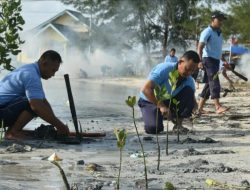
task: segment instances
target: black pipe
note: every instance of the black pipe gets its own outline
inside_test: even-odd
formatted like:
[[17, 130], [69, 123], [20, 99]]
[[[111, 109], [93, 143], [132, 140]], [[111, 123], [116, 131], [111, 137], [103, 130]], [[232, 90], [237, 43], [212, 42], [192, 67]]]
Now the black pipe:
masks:
[[79, 134], [78, 123], [75, 107], [72, 93], [71, 88], [69, 77], [69, 75], [67, 74], [65, 74], [64, 77], [67, 89], [68, 96], [70, 107], [71, 112], [74, 125], [76, 133], [76, 137], [78, 137], [81, 141], [81, 135]]

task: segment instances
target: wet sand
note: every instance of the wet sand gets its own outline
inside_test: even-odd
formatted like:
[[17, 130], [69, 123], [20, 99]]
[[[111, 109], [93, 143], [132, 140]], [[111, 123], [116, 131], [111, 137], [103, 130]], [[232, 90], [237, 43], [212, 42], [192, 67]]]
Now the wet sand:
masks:
[[[195, 120], [193, 124], [187, 119], [183, 125], [193, 131], [187, 135], [180, 135], [181, 142], [177, 143], [177, 136], [172, 134], [169, 137], [169, 156], [165, 155], [166, 138], [166, 134], [159, 135], [161, 151], [161, 157], [160, 170], [156, 170], [157, 164], [157, 147], [155, 135], [144, 134], [140, 111], [136, 108], [136, 120], [143, 142], [145, 151], [147, 155], [146, 159], [148, 171], [149, 189], [163, 189], [165, 182], [169, 181], [178, 189], [209, 189], [205, 182], [207, 178], [211, 178], [223, 183], [240, 186], [250, 183], [250, 126], [250, 91], [249, 84], [244, 83], [240, 84], [235, 84], [236, 92], [230, 93], [224, 98], [220, 99], [222, 103], [231, 108], [229, 112], [221, 115], [213, 113], [203, 116]], [[123, 151], [123, 157], [120, 189], [145, 189], [144, 184], [144, 170], [142, 158], [133, 158], [130, 156], [140, 150], [140, 148], [132, 121], [119, 122], [119, 117], [115, 120], [107, 120], [103, 122], [97, 119], [91, 119], [91, 121], [84, 123], [84, 127], [88, 123], [87, 131], [99, 130], [101, 129], [107, 133], [106, 138], [84, 139], [80, 145], [67, 145], [52, 141], [25, 141], [21, 142], [3, 141], [0, 145], [0, 189], [47, 189], [45, 190], [65, 189], [63, 181], [57, 168], [45, 159], [55, 152], [64, 160], [59, 162], [64, 170], [71, 186], [75, 183], [79, 189], [115, 189], [119, 166], [119, 152], [116, 146], [116, 139], [113, 133], [113, 128], [125, 128], [128, 134], [126, 145]], [[116, 80], [105, 79], [105, 84], [112, 84], [117, 82], [125, 88], [131, 85], [140, 88], [144, 81], [143, 79], [114, 79]], [[27, 145], [26, 152], [11, 153], [6, 151], [7, 147], [14, 144]], [[210, 99], [206, 105], [207, 110], [214, 111], [212, 102]], [[88, 163], [93, 163], [97, 164], [96, 171], [88, 169]], [[84, 165], [77, 164], [79, 160], [84, 160]], [[170, 131], [174, 125], [169, 122]], [[130, 108], [126, 109], [130, 114]]]

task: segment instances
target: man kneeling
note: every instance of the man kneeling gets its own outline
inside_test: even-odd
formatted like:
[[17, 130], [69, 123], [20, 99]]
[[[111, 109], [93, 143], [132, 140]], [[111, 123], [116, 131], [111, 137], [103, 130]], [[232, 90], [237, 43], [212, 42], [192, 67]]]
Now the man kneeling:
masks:
[[[168, 115], [168, 111], [173, 118], [177, 117], [176, 116], [173, 103], [169, 108], [169, 100], [162, 102], [157, 105], [157, 101], [154, 93], [154, 89], [156, 85], [163, 86], [163, 84], [166, 88], [168, 93], [171, 94], [171, 86], [169, 83], [169, 74], [171, 71], [178, 70], [179, 75], [177, 84], [176, 89], [172, 92], [172, 96], [178, 101], [180, 102], [178, 106], [178, 114], [180, 123], [177, 125], [181, 126], [183, 118], [187, 118], [191, 116], [194, 107], [196, 103], [194, 98], [195, 88], [195, 82], [191, 76], [198, 68], [198, 64], [200, 61], [199, 57], [197, 53], [193, 51], [186, 51], [178, 62], [176, 63], [169, 62], [161, 63], [155, 66], [150, 73], [148, 79], [145, 84], [142, 88], [140, 94], [140, 98], [138, 104], [141, 110], [145, 126], [145, 132], [149, 134], [156, 134], [156, 117], [158, 108], [162, 114], [158, 114], [158, 126], [157, 133], [163, 131], [163, 115]], [[184, 128], [179, 129], [183, 130]]]
[[31, 121], [34, 117], [38, 116], [44, 120], [57, 128], [57, 134], [62, 135], [69, 135], [69, 130], [67, 126], [55, 116], [51, 106], [47, 100], [41, 82], [41, 78], [46, 80], [52, 77], [58, 70], [62, 61], [61, 56], [56, 52], [52, 50], [47, 50], [49, 51], [44, 52], [40, 58], [37, 62], [31, 64], [27, 64], [20, 67], [11, 72], [0, 81], [0, 119], [3, 120], [4, 127], [9, 127], [5, 135], [5, 138], [10, 139], [21, 139], [25, 137], [25, 136], [22, 130], [27, 123]]

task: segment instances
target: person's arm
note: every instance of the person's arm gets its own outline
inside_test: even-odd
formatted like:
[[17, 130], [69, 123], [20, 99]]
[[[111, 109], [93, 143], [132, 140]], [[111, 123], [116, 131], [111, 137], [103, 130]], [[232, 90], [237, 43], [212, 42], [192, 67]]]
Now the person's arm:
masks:
[[161, 112], [165, 114], [166, 113], [167, 113], [169, 109], [167, 107], [163, 102], [160, 102], [158, 105], [157, 100], [154, 94], [154, 92], [155, 85], [154, 81], [150, 80], [147, 80], [144, 86], [143, 86], [141, 90], [146, 97], [151, 103], [155, 104], [159, 108]]
[[31, 108], [36, 114], [44, 120], [57, 128], [58, 132], [58, 134], [64, 134], [68, 135], [69, 134], [69, 130], [67, 126], [60, 121], [55, 115], [49, 103], [46, 99], [42, 100], [38, 99], [33, 99], [29, 101]]
[[197, 52], [200, 58], [200, 61], [202, 61], [202, 53], [205, 46], [205, 43], [203, 42], [199, 42], [197, 50]]

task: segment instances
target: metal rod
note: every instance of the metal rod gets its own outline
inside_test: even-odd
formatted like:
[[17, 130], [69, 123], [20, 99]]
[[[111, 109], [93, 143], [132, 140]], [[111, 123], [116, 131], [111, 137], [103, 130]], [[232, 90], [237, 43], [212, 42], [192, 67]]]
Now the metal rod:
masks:
[[81, 135], [79, 134], [78, 123], [75, 107], [72, 93], [71, 88], [69, 77], [69, 75], [67, 74], [65, 74], [64, 77], [67, 89], [68, 96], [69, 100], [70, 108], [71, 112], [74, 125], [76, 133], [76, 138], [77, 136], [80, 140], [81, 139]]

